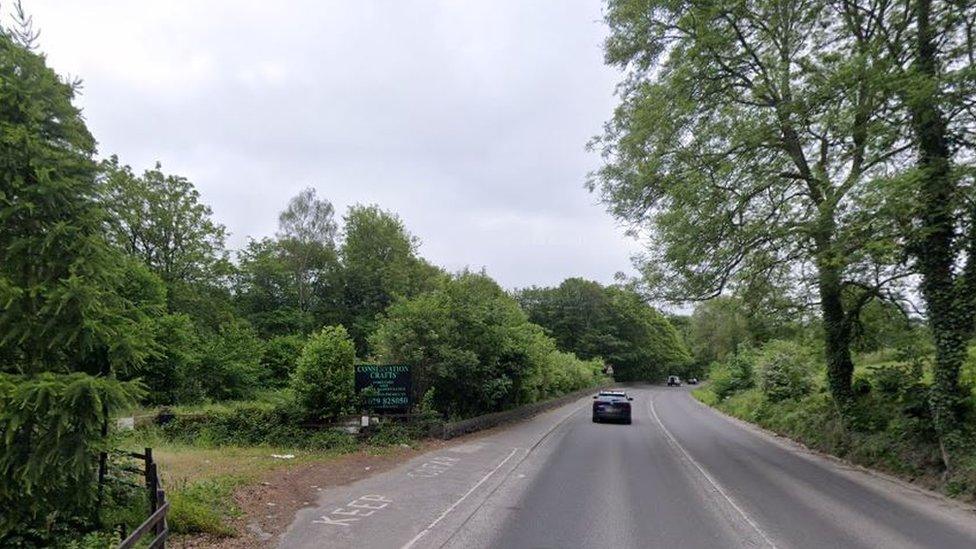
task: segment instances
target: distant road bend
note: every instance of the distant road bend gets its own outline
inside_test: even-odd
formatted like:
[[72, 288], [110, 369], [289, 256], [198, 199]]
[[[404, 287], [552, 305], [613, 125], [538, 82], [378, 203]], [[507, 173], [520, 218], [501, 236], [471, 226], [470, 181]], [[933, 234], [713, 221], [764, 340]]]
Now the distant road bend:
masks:
[[589, 397], [526, 421], [416, 458], [388, 472], [324, 493], [315, 506], [302, 510], [278, 544], [286, 548], [354, 547], [359, 548], [547, 548], [602, 547], [721, 548], [744, 547], [810, 548], [972, 548], [976, 547], [976, 515], [971, 508], [915, 488], [815, 456], [733, 421], [694, 401], [685, 388], [645, 387], [627, 389], [633, 395], [633, 425], [593, 424], [589, 412]]

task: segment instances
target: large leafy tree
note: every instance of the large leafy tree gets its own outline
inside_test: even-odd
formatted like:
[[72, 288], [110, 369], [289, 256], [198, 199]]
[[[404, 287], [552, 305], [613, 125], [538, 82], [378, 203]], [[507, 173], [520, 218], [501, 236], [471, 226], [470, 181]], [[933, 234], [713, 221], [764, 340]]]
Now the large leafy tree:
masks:
[[596, 144], [607, 160], [591, 181], [616, 216], [650, 232], [652, 241], [641, 264], [651, 289], [672, 300], [697, 300], [718, 296], [730, 288], [746, 293], [755, 281], [793, 289], [795, 297], [816, 303], [822, 320], [830, 391], [844, 410], [850, 401], [853, 366], [850, 349], [852, 331], [862, 306], [889, 293], [894, 282], [905, 276], [894, 217], [885, 211], [886, 178], [909, 148], [895, 129], [900, 121], [893, 105], [891, 64], [875, 54], [881, 44], [879, 22], [860, 16], [855, 4], [802, 0], [743, 0], [662, 2], [658, 0], [612, 0], [606, 14], [611, 33], [606, 43], [606, 60], [628, 73], [620, 89], [621, 103]]
[[614, 368], [615, 378], [619, 380], [659, 380], [671, 373], [684, 374], [692, 359], [678, 333], [666, 318], [642, 300], [641, 296], [632, 290], [618, 287], [603, 287], [599, 283], [571, 277], [555, 288], [528, 288], [519, 292], [518, 299], [531, 321], [544, 327], [555, 340], [560, 349], [571, 352], [584, 359], [601, 358]]
[[300, 310], [298, 291], [295, 281], [295, 272], [284, 258], [279, 241], [266, 238], [259, 240], [251, 240], [244, 249], [238, 252], [238, 264], [234, 278], [234, 296], [238, 309], [243, 316], [248, 319], [263, 337], [300, 332], [308, 332], [312, 323], [311, 313]]
[[231, 271], [224, 245], [227, 233], [225, 227], [214, 221], [211, 208], [200, 201], [200, 195], [191, 182], [183, 177], [164, 173], [160, 164], [138, 176], [128, 166], [121, 165], [115, 156], [101, 165], [102, 201], [109, 214], [109, 233], [112, 241], [125, 252], [143, 262], [167, 284], [170, 310], [207, 318], [207, 323], [218, 324], [229, 319], [224, 279]]
[[375, 206], [355, 206], [350, 208], [344, 219], [344, 238], [340, 249], [342, 292], [338, 306], [343, 316], [343, 321], [361, 354], [366, 350], [366, 338], [375, 330], [379, 315], [397, 298], [412, 296], [433, 287], [435, 280], [443, 276], [442, 272], [416, 256], [418, 240], [408, 232], [400, 218]]
[[946, 464], [950, 465], [950, 452], [960, 441], [961, 412], [965, 401], [958, 381], [976, 316], [976, 201], [973, 165], [976, 129], [976, 11], [971, 1], [951, 2], [936, 0], [902, 0], [864, 4], [861, 16], [880, 22], [884, 48], [881, 52], [897, 70], [898, 79], [895, 87], [907, 118], [906, 127], [916, 154], [914, 165], [899, 181], [897, 202], [906, 216], [905, 227], [910, 249], [922, 278], [921, 289], [935, 346], [934, 377], [930, 401]]
[[[413, 364], [413, 383], [419, 397], [431, 390], [437, 410], [449, 416], [469, 416], [495, 411], [531, 400], [538, 393], [539, 379], [573, 375], [562, 357], [554, 356], [555, 346], [540, 327], [530, 322], [515, 300], [486, 275], [466, 272], [440, 283], [436, 289], [396, 302], [387, 310], [370, 339], [372, 351], [382, 359]], [[588, 382], [592, 383], [594, 375], [590, 370]]]
[[132, 266], [105, 241], [103, 230], [105, 218], [97, 203], [95, 143], [73, 101], [77, 86], [60, 78], [33, 49], [34, 34], [20, 11], [20, 26], [0, 29], [0, 353], [2, 370], [14, 374], [0, 374], [0, 509], [0, 546], [18, 531], [32, 531], [37, 538], [26, 542], [46, 545], [45, 533], [53, 517], [86, 514], [97, 508], [93, 500], [98, 451], [105, 448], [107, 419], [119, 407], [129, 405], [141, 394], [137, 384], [118, 382], [112, 375], [141, 362], [152, 348], [146, 321], [152, 307], [143, 308], [140, 299], [154, 294], [152, 277]]
[[326, 294], [328, 289], [323, 287], [330, 281], [335, 281], [334, 274], [338, 265], [335, 244], [337, 225], [334, 219], [334, 208], [328, 200], [317, 198], [314, 188], [307, 188], [291, 199], [287, 207], [279, 216], [279, 231], [277, 235], [283, 260], [293, 276], [298, 310], [305, 315], [317, 308], [316, 298]]

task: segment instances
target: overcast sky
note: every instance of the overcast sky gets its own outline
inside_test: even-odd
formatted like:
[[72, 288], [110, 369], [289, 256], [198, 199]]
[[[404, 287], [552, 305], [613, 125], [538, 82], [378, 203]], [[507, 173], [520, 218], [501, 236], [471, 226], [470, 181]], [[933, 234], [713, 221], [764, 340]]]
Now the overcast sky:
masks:
[[583, 187], [587, 173], [600, 159], [583, 148], [612, 112], [617, 73], [602, 64], [601, 44], [605, 34], [599, 0], [341, 1], [283, 2], [205, 1], [23, 1], [42, 33], [39, 45], [57, 71], [84, 79], [80, 103], [103, 156], [115, 154], [139, 172], [159, 159], [165, 171], [189, 177], [231, 235], [229, 246], [239, 249], [248, 238], [273, 235], [278, 213], [301, 188], [312, 186], [342, 214], [351, 203], [374, 203], [398, 213], [422, 242], [421, 255], [450, 270], [483, 267], [506, 287], [555, 284], [570, 275], [611, 282], [616, 271], [632, 272], [629, 259], [638, 247]]

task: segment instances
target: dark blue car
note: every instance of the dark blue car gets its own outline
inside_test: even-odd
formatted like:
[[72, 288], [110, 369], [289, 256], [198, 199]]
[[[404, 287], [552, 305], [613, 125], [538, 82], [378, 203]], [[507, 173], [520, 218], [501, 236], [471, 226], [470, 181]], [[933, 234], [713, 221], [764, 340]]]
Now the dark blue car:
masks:
[[602, 391], [594, 397], [592, 412], [592, 421], [596, 423], [607, 421], [619, 422], [627, 424], [631, 424], [632, 420], [631, 411], [631, 405], [632, 397], [628, 397], [626, 393], [621, 391]]

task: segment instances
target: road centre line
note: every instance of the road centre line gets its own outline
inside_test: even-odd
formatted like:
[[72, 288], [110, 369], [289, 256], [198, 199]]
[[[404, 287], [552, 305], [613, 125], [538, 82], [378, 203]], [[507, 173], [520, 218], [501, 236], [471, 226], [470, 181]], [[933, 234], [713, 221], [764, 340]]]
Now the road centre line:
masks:
[[414, 538], [401, 547], [401, 549], [409, 549], [418, 541], [428, 533], [444, 518], [503, 466], [518, 452], [519, 448], [513, 448], [509, 455], [498, 464], [456, 501], [423, 530], [417, 534]]
[[668, 439], [701, 474], [745, 521], [763, 538], [770, 547], [776, 549], [776, 546], [768, 536], [722, 488], [712, 477], [687, 451], [676, 439], [665, 426], [659, 417], [654, 406], [654, 401], [653, 397], [649, 397], [649, 402], [648, 409], [651, 416], [661, 428], [663, 432]]

